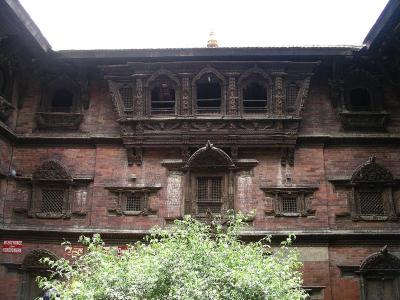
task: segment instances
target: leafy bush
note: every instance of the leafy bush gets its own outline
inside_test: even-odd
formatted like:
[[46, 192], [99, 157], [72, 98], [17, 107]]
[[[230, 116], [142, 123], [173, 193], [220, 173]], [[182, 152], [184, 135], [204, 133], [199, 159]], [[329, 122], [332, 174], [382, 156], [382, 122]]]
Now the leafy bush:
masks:
[[244, 225], [242, 216], [232, 217], [223, 227], [215, 221], [209, 224], [205, 224], [188, 217], [181, 221], [176, 221], [172, 227], [164, 230], [155, 227], [145, 240], [129, 246], [120, 256], [116, 250], [105, 246], [99, 235], [95, 235], [91, 238], [81, 237], [80, 241], [87, 247], [85, 254], [81, 255], [70, 261], [63, 259], [56, 261], [44, 260], [52, 268], [51, 277], [38, 277], [39, 287], [50, 291], [54, 299], [82, 300], [169, 299], [191, 300], [210, 299], [217, 300], [256, 299], [291, 300], [304, 299], [306, 294], [301, 288], [302, 279], [297, 252], [289, 247], [291, 237], [278, 248], [272, 249], [269, 245], [269, 237], [258, 242], [244, 243], [238, 237], [239, 229]]

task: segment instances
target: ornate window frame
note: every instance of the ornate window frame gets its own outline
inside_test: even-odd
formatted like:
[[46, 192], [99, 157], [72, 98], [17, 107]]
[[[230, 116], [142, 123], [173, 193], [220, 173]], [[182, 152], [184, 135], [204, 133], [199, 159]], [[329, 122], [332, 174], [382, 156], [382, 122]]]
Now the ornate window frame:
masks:
[[[132, 187], [126, 186], [108, 186], [105, 188], [112, 193], [117, 196], [115, 203], [108, 208], [108, 212], [115, 215], [122, 216], [144, 216], [153, 215], [157, 214], [157, 210], [151, 204], [150, 198], [155, 194], [162, 188], [161, 185], [137, 185]], [[140, 210], [132, 210], [128, 209], [127, 205], [128, 197], [134, 195], [140, 197], [140, 201], [144, 201], [142, 202]]]
[[[152, 74], [145, 82], [146, 96], [146, 107], [147, 115], [152, 116], [162, 116], [166, 115], [171, 116], [177, 115], [180, 111], [181, 88], [181, 84], [179, 78], [169, 71], [165, 69], [160, 69]], [[152, 90], [163, 78], [173, 87], [175, 94], [175, 98], [174, 111], [171, 113], [152, 113], [152, 99], [151, 94]]]
[[[31, 186], [31, 191], [27, 209], [20, 207], [14, 207], [12, 211], [16, 214], [27, 214], [27, 216], [32, 218], [55, 219], [75, 217], [82, 217], [86, 216], [89, 191], [88, 190], [88, 184], [93, 180], [93, 176], [89, 175], [76, 175], [72, 176], [62, 163], [56, 160], [48, 160], [43, 163], [36, 169], [32, 175], [18, 176], [15, 179], [23, 184]], [[62, 190], [64, 194], [61, 211], [53, 212], [42, 212], [42, 194], [44, 190], [53, 190], [51, 189]]]
[[[339, 79], [335, 79], [330, 81], [332, 97], [334, 101], [334, 105], [337, 109], [339, 117], [345, 130], [383, 131], [385, 128], [386, 122], [390, 114], [384, 110], [384, 97], [382, 88], [380, 83], [376, 77], [366, 70], [355, 66], [350, 66], [346, 76]], [[370, 109], [366, 110], [353, 110], [350, 103], [350, 95], [351, 91], [359, 88], [367, 90], [370, 96]]]
[[[227, 85], [227, 81], [223, 75], [213, 67], [209, 66], [202, 69], [192, 80], [192, 105], [194, 114], [203, 115], [211, 114], [212, 115], [216, 114], [221, 115], [226, 115], [226, 103]], [[221, 100], [220, 111], [218, 112], [202, 113], [198, 112], [197, 99], [197, 82], [203, 78], [203, 77], [209, 75], [207, 74], [211, 74], [215, 76], [219, 82], [221, 90]]]
[[[42, 88], [42, 96], [38, 111], [36, 114], [36, 123], [38, 129], [55, 130], [78, 130], [83, 119], [81, 95], [81, 88], [79, 84], [67, 76], [63, 75], [45, 84]], [[55, 93], [62, 89], [67, 91], [73, 95], [71, 109], [69, 112], [53, 112], [51, 106], [52, 99]]]
[[[239, 77], [238, 82], [239, 89], [238, 93], [239, 103], [239, 110], [241, 114], [249, 115], [256, 114], [268, 113], [272, 111], [273, 103], [272, 105], [273, 99], [273, 92], [272, 94], [273, 87], [273, 83], [271, 78], [263, 69], [256, 67], [247, 70]], [[246, 112], [244, 108], [244, 98], [243, 89], [253, 82], [258, 83], [266, 89], [267, 95], [267, 103], [265, 111], [255, 112]]]
[[[288, 186], [264, 187], [259, 188], [264, 191], [266, 197], [266, 201], [271, 202], [266, 204], [266, 208], [265, 213], [267, 216], [284, 217], [305, 217], [315, 215], [315, 210], [311, 208], [311, 202], [314, 192], [319, 188], [316, 186], [301, 186], [292, 185]], [[286, 197], [294, 198], [296, 200], [297, 212], [289, 211], [285, 211], [283, 202]]]
[[[337, 214], [336, 217], [345, 217], [350, 216], [355, 221], [361, 220], [366, 221], [385, 221], [389, 220], [393, 221], [398, 220], [398, 215], [396, 211], [393, 196], [393, 189], [399, 185], [398, 181], [394, 179], [392, 173], [386, 168], [376, 162], [376, 156], [371, 156], [366, 162], [357, 167], [350, 178], [331, 178], [330, 180], [335, 186], [344, 188], [347, 192], [349, 205], [349, 214]], [[383, 214], [363, 214], [362, 212], [359, 193], [365, 191], [382, 192], [382, 202]]]
[[25, 255], [24, 259], [21, 266], [20, 271], [22, 272], [21, 289], [20, 299], [23, 300], [28, 299], [32, 299], [32, 292], [31, 288], [35, 281], [36, 276], [49, 274], [48, 267], [39, 261], [43, 258], [49, 258], [53, 261], [56, 261], [60, 258], [52, 252], [48, 250], [44, 249], [34, 249]]

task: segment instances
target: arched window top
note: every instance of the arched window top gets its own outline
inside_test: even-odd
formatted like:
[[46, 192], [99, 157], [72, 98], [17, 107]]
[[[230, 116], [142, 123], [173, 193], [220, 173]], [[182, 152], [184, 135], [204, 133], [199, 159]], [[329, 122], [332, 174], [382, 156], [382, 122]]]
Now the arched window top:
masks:
[[354, 183], [367, 183], [372, 182], [370, 183], [385, 182], [393, 182], [393, 176], [390, 171], [386, 168], [377, 163], [376, 162], [376, 157], [372, 156], [367, 162], [359, 166], [355, 171], [352, 176], [351, 181]]
[[272, 81], [270, 77], [265, 71], [260, 68], [256, 67], [247, 70], [239, 77], [238, 84], [241, 85], [246, 81], [251, 81], [249, 82], [256, 80], [264, 83], [270, 85], [272, 84]]
[[360, 272], [375, 271], [384, 272], [384, 271], [388, 272], [395, 271], [400, 272], [400, 258], [388, 252], [386, 245], [378, 252], [371, 255], [364, 259], [360, 267]]
[[46, 257], [49, 258], [54, 261], [58, 259], [57, 255], [50, 251], [45, 249], [35, 249], [26, 254], [22, 264], [23, 269], [43, 269], [48, 267], [41, 262], [40, 261], [41, 259]]
[[152, 83], [157, 85], [159, 81], [166, 82], [170, 81], [169, 84], [171, 85], [175, 85], [175, 87], [179, 87], [180, 86], [180, 82], [178, 78], [178, 77], [168, 70], [164, 69], [160, 69], [152, 74], [147, 80], [145, 84], [146, 88], [152, 85]]
[[209, 67], [204, 68], [193, 78], [192, 82], [192, 86], [195, 86], [198, 81], [208, 81], [212, 80], [221, 84], [226, 84], [226, 80], [225, 78], [219, 71], [212, 67], [208, 66]]
[[234, 164], [232, 160], [226, 152], [219, 148], [215, 147], [208, 141], [206, 145], [195, 152], [189, 159], [186, 166], [190, 168], [194, 167], [207, 168], [221, 168], [221, 167], [225, 168], [234, 167]]
[[32, 176], [34, 180], [55, 181], [68, 181], [72, 179], [71, 175], [69, 173], [64, 166], [60, 163], [54, 160], [51, 160], [44, 162], [41, 166], [36, 169]]
[[54, 91], [51, 97], [51, 111], [54, 112], [71, 112], [72, 109], [74, 96], [72, 92], [67, 89], [63, 88], [59, 88]]

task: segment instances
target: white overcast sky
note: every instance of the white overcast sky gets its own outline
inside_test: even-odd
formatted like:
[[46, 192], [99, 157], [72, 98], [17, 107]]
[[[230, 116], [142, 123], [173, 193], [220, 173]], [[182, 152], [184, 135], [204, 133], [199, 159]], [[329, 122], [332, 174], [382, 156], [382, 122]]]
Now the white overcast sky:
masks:
[[293, 46], [330, 45], [361, 45], [363, 40], [389, 0], [212, 0], [42, 0], [19, 0], [55, 50], [66, 49], [101, 49], [205, 47], [210, 29], [214, 29], [220, 47]]

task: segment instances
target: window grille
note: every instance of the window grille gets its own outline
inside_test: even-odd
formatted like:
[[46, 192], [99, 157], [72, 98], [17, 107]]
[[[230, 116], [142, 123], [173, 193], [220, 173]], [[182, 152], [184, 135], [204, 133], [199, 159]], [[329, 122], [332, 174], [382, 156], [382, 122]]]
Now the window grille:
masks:
[[133, 95], [132, 88], [127, 86], [123, 87], [122, 86], [119, 90], [120, 95], [124, 105], [125, 110], [126, 109], [132, 109], [133, 107]]
[[359, 197], [360, 211], [361, 215], [385, 215], [383, 204], [383, 201], [382, 192], [378, 191], [359, 191], [358, 193]]
[[137, 194], [131, 194], [127, 196], [126, 205], [126, 211], [143, 211], [145, 207], [144, 206], [144, 199], [143, 195]]
[[198, 177], [197, 180], [197, 194], [198, 214], [206, 213], [208, 209], [213, 213], [221, 213], [222, 201], [222, 177]]
[[294, 83], [290, 83], [287, 88], [286, 95], [286, 107], [288, 110], [292, 110], [295, 108], [296, 104], [297, 97], [299, 92], [299, 87]]
[[298, 213], [298, 208], [297, 197], [285, 196], [283, 196], [282, 199], [282, 213]]
[[66, 192], [62, 189], [50, 189], [52, 190], [43, 189], [42, 192], [41, 213], [62, 213], [63, 211], [63, 205], [65, 193]]

